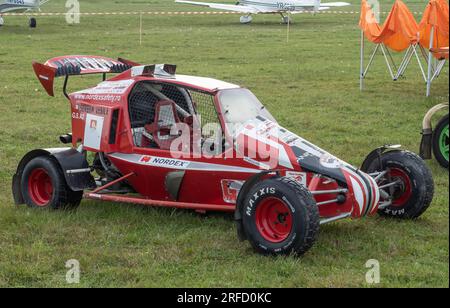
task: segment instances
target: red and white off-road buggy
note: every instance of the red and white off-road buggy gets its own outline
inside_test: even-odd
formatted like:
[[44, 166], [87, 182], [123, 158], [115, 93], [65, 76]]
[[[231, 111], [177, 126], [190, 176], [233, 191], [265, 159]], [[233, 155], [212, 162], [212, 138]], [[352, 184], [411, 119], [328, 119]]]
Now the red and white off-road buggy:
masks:
[[[32, 150], [22, 160], [13, 179], [14, 202], [37, 208], [61, 209], [78, 207], [82, 198], [205, 211], [228, 211], [234, 213], [240, 240], [247, 239], [257, 251], [267, 254], [305, 253], [314, 243], [321, 224], [349, 217], [358, 218], [375, 214], [400, 218], [416, 218], [424, 212], [432, 201], [434, 186], [430, 171], [419, 156], [392, 146], [380, 147], [370, 153], [360, 168], [355, 168], [280, 126], [253, 94], [247, 89], [218, 80], [176, 74], [174, 65], [143, 65], [122, 59], [117, 60], [92, 56], [66, 56], [49, 60], [44, 64], [34, 63], [33, 67], [41, 83], [48, 93], [53, 96], [54, 77], [65, 77], [64, 93], [71, 103], [72, 133], [60, 136], [61, 142], [72, 145], [67, 148]], [[69, 75], [103, 74], [103, 81], [95, 87], [70, 94], [66, 90]], [[105, 77], [110, 73], [119, 74], [109, 80]]]

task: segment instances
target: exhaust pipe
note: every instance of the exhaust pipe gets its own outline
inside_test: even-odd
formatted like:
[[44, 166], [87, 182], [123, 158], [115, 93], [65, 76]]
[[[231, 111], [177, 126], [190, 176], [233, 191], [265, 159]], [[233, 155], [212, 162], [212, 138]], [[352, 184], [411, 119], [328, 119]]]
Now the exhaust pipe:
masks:
[[426, 114], [423, 120], [422, 127], [422, 138], [420, 148], [420, 154], [421, 158], [426, 159], [432, 159], [432, 138], [433, 134], [432, 121], [432, 117], [439, 111], [443, 109], [449, 109], [448, 101], [447, 103], [438, 104], [430, 109]]
[[64, 135], [61, 135], [59, 138], [60, 142], [64, 144], [71, 144], [72, 142], [72, 134], [68, 134]]

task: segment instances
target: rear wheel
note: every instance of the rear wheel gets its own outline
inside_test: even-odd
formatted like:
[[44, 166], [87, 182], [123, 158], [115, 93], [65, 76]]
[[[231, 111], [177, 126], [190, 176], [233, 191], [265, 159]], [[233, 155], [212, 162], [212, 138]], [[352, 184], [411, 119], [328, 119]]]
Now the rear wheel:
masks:
[[52, 158], [47, 156], [39, 157], [32, 160], [25, 166], [21, 180], [21, 189], [25, 203], [30, 207], [35, 208], [48, 209], [67, 209], [76, 208], [81, 202], [83, 191], [77, 192], [71, 190], [66, 183], [63, 173], [56, 161]]
[[445, 168], [449, 168], [449, 116], [448, 114], [442, 118], [438, 123], [434, 131], [433, 136], [433, 152], [435, 157], [439, 164]]
[[261, 253], [274, 255], [281, 254], [288, 254], [293, 253], [297, 255], [301, 255], [307, 252], [311, 248], [315, 241], [319, 230], [319, 215], [318, 208], [314, 199], [311, 194], [307, 189], [296, 182], [288, 178], [276, 178], [265, 180], [254, 186], [248, 194], [244, 204], [243, 223], [247, 237], [255, 250]]
[[391, 151], [382, 154], [381, 160], [383, 167], [382, 171], [380, 168], [378, 158], [369, 163], [368, 170], [363, 170], [368, 173], [383, 172], [383, 175], [377, 179], [377, 183], [385, 196], [389, 197], [380, 203], [380, 208], [378, 212], [381, 216], [386, 216], [407, 219], [413, 219], [422, 215], [430, 205], [432, 201], [434, 193], [434, 185], [431, 172], [423, 160], [414, 153], [406, 151]]

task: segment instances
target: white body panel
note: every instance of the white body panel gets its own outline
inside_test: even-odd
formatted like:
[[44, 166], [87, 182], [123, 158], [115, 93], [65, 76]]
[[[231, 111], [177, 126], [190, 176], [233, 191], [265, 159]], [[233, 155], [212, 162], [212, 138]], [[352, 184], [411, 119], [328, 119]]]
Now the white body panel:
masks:
[[[171, 78], [167, 78], [155, 75], [155, 80], [172, 82], [176, 81], [193, 87], [200, 88], [211, 91], [230, 89], [240, 88], [240, 86], [234, 84], [211, 78], [183, 75], [175, 74]], [[101, 95], [105, 98], [114, 98], [121, 94], [125, 93], [134, 82], [133, 80], [122, 80], [120, 81], [105, 81], [100, 83], [95, 87], [73, 93], [76, 99], [84, 100], [86, 95]]]
[[[191, 76], [185, 75], [180, 75], [176, 74], [173, 79], [168, 79], [172, 81], [175, 80], [183, 83], [192, 85], [196, 87], [200, 87], [211, 91], [228, 89], [239, 88], [240, 86], [226, 82], [211, 78]], [[158, 77], [158, 79], [164, 80], [164, 77]]]
[[102, 132], [103, 130], [104, 118], [102, 117], [90, 114], [87, 114], [86, 119], [84, 135], [84, 146], [89, 147], [96, 150], [100, 150]]
[[0, 0], [0, 13], [15, 12], [26, 12], [32, 10], [38, 10], [43, 1], [37, 0]]

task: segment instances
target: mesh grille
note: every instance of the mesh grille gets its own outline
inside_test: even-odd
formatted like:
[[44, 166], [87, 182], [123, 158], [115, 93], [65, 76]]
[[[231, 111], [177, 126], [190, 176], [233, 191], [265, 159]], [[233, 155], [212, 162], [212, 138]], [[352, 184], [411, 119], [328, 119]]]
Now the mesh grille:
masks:
[[214, 134], [207, 129], [203, 129], [211, 125], [220, 125], [220, 123], [215, 109], [214, 102], [214, 97], [208, 94], [200, 92], [194, 91], [189, 91], [196, 109], [196, 113], [199, 117], [200, 121], [200, 125], [202, 129], [202, 139], [209, 138]]
[[139, 83], [133, 90], [129, 98], [129, 111], [131, 123], [132, 128], [136, 128], [145, 126], [146, 124], [150, 124], [154, 122], [155, 114], [155, 106], [159, 99], [153, 93], [149, 91], [144, 87], [144, 83]]
[[[155, 120], [156, 104], [160, 101], [164, 101], [168, 100], [172, 101], [176, 104], [178, 118], [182, 121], [187, 117], [196, 114], [199, 118], [201, 122], [201, 128], [213, 125], [216, 127], [220, 124], [214, 105], [214, 98], [212, 95], [192, 89], [188, 89], [167, 84], [159, 84], [147, 82], [140, 82], [135, 87], [129, 97], [129, 112], [134, 141], [137, 146], [142, 146], [142, 135], [144, 131], [144, 126], [148, 124], [153, 124]], [[214, 135], [209, 128], [204, 133], [202, 128], [202, 139], [204, 140]]]

